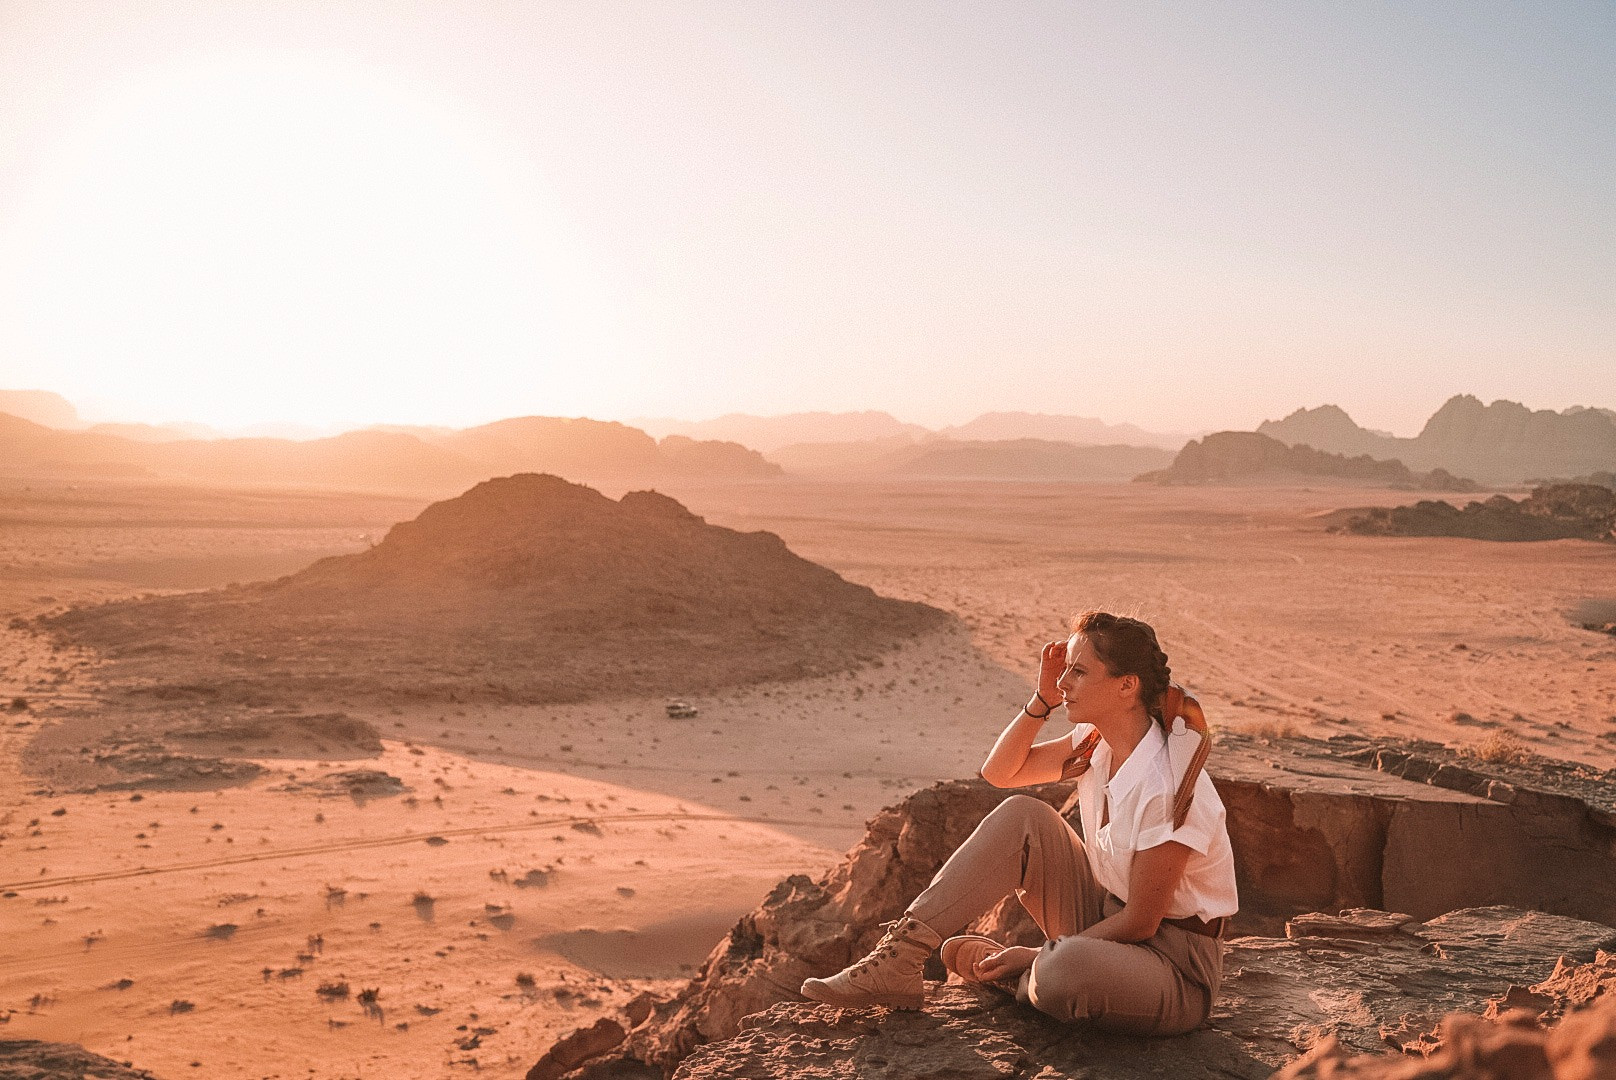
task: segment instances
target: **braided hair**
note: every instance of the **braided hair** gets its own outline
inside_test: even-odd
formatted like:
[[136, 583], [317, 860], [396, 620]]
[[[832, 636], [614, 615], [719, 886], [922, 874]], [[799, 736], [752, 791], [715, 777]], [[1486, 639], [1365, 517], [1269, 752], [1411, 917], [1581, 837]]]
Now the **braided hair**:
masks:
[[1135, 675], [1140, 681], [1139, 697], [1151, 717], [1158, 722], [1165, 722], [1162, 712], [1162, 699], [1170, 684], [1171, 672], [1166, 654], [1160, 647], [1154, 629], [1142, 620], [1090, 609], [1075, 616], [1071, 624], [1072, 631], [1085, 637], [1111, 676]]

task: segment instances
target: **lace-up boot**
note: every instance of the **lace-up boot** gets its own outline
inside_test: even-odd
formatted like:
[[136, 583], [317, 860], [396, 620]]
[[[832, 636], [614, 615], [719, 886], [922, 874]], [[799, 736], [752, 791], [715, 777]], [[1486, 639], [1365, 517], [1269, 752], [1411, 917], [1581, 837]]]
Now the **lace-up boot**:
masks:
[[801, 993], [806, 997], [829, 1004], [845, 1007], [880, 1005], [913, 1010], [922, 1008], [924, 1003], [923, 967], [927, 958], [941, 943], [941, 937], [924, 924], [907, 915], [886, 925], [886, 932], [871, 952], [842, 971], [826, 979], [810, 978], [803, 983]]

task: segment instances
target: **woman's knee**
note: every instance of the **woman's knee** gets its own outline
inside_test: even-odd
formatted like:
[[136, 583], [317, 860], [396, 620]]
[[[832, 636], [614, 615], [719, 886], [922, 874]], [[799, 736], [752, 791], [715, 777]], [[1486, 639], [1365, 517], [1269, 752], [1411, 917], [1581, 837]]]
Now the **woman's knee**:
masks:
[[1086, 1021], [1108, 1030], [1134, 1034], [1170, 1035], [1192, 1030], [1203, 1021], [1202, 1009], [1186, 1010], [1174, 1006], [1176, 982], [1167, 972], [1148, 970], [1155, 965], [1151, 956], [1135, 956], [1131, 948], [1098, 939], [1071, 937], [1046, 945], [1032, 964], [1027, 983], [1028, 1001], [1039, 1010], [1061, 1021]]
[[989, 813], [988, 818], [998, 821], [1009, 820], [1019, 822], [1044, 820], [1049, 818], [1060, 819], [1059, 813], [1049, 804], [1033, 796], [1018, 793], [1009, 796], [1003, 800]]
[[1045, 945], [1034, 959], [1027, 982], [1028, 1001], [1041, 1011], [1063, 1021], [1088, 1019], [1095, 986], [1095, 966], [1083, 955], [1090, 951], [1086, 943], [1089, 939], [1069, 937]]

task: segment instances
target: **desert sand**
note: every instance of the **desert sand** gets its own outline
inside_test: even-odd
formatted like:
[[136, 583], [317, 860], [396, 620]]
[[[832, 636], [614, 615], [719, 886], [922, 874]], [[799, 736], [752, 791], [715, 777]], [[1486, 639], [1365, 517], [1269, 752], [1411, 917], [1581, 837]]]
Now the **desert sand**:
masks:
[[[968, 775], [1030, 688], [1035, 652], [1079, 607], [1109, 607], [1154, 621], [1180, 680], [1201, 697], [1214, 724], [1254, 731], [1417, 735], [1486, 754], [1528, 749], [1607, 768], [1616, 765], [1616, 639], [1575, 625], [1573, 611], [1616, 595], [1616, 548], [1581, 540], [1526, 544], [1353, 536], [1325, 531], [1336, 510], [1389, 503], [1388, 492], [1339, 486], [1207, 488], [1017, 483], [754, 483], [674, 487], [666, 491], [715, 525], [777, 532], [795, 552], [885, 596], [925, 602], [958, 616], [959, 626], [897, 647], [850, 672], [691, 694], [675, 682], [604, 687], [598, 700], [575, 704], [382, 704], [363, 697], [297, 701], [296, 716], [342, 714], [377, 736], [341, 745], [290, 723], [221, 755], [258, 771], [237, 782], [180, 777], [134, 789], [110, 787], [92, 760], [76, 775], [71, 758], [145, 722], [103, 696], [93, 652], [55, 648], [28, 621], [74, 604], [256, 580], [291, 573], [326, 555], [363, 551], [429, 500], [309, 491], [226, 491], [132, 484], [0, 481], [0, 707], [25, 699], [0, 725], [0, 1034], [72, 1042], [167, 1077], [436, 1077], [460, 1072], [519, 1077], [552, 1037], [697, 964], [729, 924], [786, 875], [830, 866], [877, 808], [934, 779]], [[687, 697], [699, 715], [673, 720], [662, 709], [669, 697]]]

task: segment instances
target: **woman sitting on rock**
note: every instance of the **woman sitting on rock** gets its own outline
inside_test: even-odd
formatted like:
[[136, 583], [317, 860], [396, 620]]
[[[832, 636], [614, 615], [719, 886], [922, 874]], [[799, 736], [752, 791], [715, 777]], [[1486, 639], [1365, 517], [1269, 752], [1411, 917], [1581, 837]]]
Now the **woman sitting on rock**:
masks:
[[[1218, 991], [1222, 968], [1221, 932], [1238, 907], [1233, 862], [1223, 805], [1211, 780], [1201, 770], [1209, 743], [1200, 706], [1174, 685], [1153, 628], [1139, 620], [1091, 611], [1075, 618], [1071, 637], [1042, 649], [1038, 692], [999, 736], [980, 773], [996, 787], [1023, 787], [1076, 777], [1083, 840], [1048, 802], [1022, 794], [1007, 798], [983, 820], [869, 954], [834, 976], [804, 982], [803, 995], [833, 1005], [920, 1008], [924, 1001], [923, 962], [939, 945], [946, 968], [964, 980], [998, 984], [1052, 1017], [1141, 1034], [1174, 1034], [1192, 1030], [1206, 1020]], [[1048, 939], [1042, 948], [1006, 947], [979, 934], [950, 937], [1014, 892]], [[1062, 703], [1075, 730], [1060, 738], [1034, 743], [1042, 722]]]

